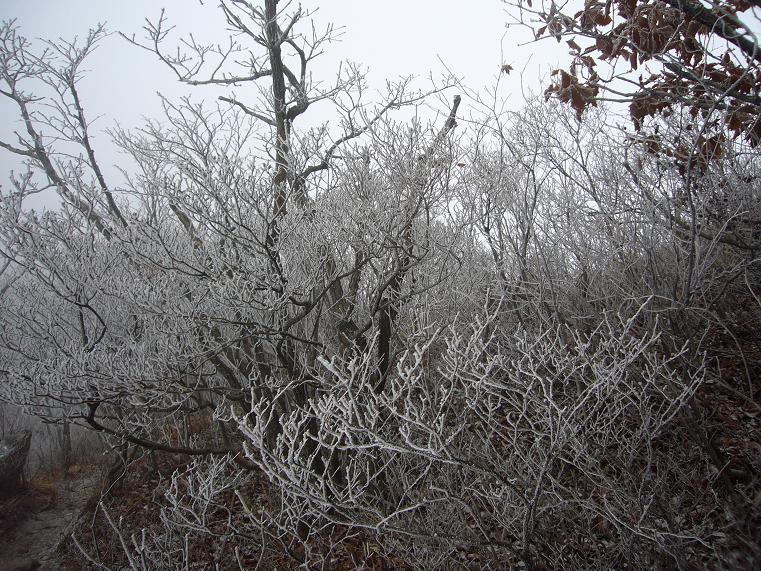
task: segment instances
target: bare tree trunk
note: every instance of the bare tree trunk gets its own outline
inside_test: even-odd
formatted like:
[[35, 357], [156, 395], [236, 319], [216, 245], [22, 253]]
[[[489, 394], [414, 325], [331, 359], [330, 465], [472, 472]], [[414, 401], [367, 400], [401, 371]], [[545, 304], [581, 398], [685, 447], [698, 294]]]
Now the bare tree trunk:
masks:
[[61, 443], [62, 451], [62, 463], [65, 474], [68, 474], [68, 470], [72, 464], [72, 450], [71, 437], [70, 424], [68, 420], [64, 420], [62, 427]]

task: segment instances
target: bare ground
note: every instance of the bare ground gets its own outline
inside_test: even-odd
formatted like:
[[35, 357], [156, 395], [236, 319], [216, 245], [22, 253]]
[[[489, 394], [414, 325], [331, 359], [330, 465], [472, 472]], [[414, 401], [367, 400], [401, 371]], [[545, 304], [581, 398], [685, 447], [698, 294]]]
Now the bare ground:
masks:
[[56, 481], [40, 482], [32, 481], [27, 490], [18, 496], [4, 500], [0, 504], [0, 571], [18, 571], [36, 569], [47, 571], [57, 571], [67, 568], [61, 564], [57, 548], [71, 533], [76, 522], [89, 500], [96, 491], [100, 479], [91, 472]]

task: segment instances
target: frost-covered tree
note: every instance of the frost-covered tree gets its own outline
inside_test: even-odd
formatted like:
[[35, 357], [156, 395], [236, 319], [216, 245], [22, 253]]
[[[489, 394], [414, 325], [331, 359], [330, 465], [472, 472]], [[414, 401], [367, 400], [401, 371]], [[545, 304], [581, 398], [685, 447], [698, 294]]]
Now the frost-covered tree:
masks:
[[[222, 0], [219, 11], [232, 33], [228, 46], [203, 45], [189, 37], [172, 45], [174, 31], [164, 13], [129, 43], [154, 53], [181, 82], [227, 90], [213, 103], [163, 99], [164, 115], [136, 130], [114, 129], [111, 134], [126, 156], [121, 182], [108, 181], [99, 166], [78, 89], [82, 63], [105, 33], [97, 27], [82, 44], [59, 41], [35, 47], [9, 22], [0, 30], [2, 95], [18, 108], [23, 128], [1, 147], [24, 158], [28, 169], [3, 193], [0, 214], [0, 343], [1, 397], [55, 421], [75, 422], [103, 434], [127, 459], [129, 450], [186, 459], [154, 495], [160, 508], [157, 523], [120, 521], [106, 500], [97, 510], [122, 561], [135, 569], [202, 566], [327, 568], [383, 564], [416, 568], [501, 567], [521, 564], [527, 568], [687, 567], [701, 561], [750, 565], [759, 555], [758, 538], [743, 521], [759, 517], [749, 500], [757, 491], [754, 461], [723, 455], [704, 434], [712, 426], [696, 403], [709, 385], [756, 410], [750, 337], [741, 335], [726, 300], [742, 301], [750, 323], [758, 321], [757, 192], [758, 152], [726, 137], [722, 153], [686, 177], [682, 166], [606, 125], [606, 109], [588, 110], [584, 122], [555, 102], [529, 100], [520, 112], [502, 112], [497, 96], [413, 90], [408, 80], [389, 85], [382, 101], [370, 101], [360, 68], [345, 65], [330, 84], [313, 79], [310, 68], [334, 35], [308, 26], [309, 14], [289, 2]], [[442, 94], [442, 113], [429, 123], [393, 114]], [[54, 189], [61, 206], [40, 214], [26, 208], [29, 195]], [[308, 121], [318, 102], [334, 114], [324, 126]], [[661, 132], [680, 133], [684, 117], [676, 108]], [[78, 549], [91, 561], [107, 556], [77, 536]], [[739, 190], [726, 201], [713, 191], [723, 184]], [[725, 539], [731, 536], [746, 542], [740, 556]], [[719, 337], [736, 344], [716, 349]]]

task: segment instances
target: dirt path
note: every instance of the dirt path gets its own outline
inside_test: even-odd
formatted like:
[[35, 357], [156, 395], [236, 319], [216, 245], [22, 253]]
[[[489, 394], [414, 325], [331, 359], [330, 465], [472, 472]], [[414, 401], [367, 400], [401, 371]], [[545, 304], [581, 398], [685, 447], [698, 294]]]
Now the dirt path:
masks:
[[18, 571], [36, 569], [47, 571], [58, 571], [63, 569], [58, 562], [56, 549], [61, 542], [71, 531], [88, 500], [95, 491], [98, 479], [91, 474], [84, 476], [56, 482], [58, 497], [47, 506], [42, 506], [39, 511], [34, 511], [17, 527], [9, 532], [6, 537], [0, 537], [0, 571]]

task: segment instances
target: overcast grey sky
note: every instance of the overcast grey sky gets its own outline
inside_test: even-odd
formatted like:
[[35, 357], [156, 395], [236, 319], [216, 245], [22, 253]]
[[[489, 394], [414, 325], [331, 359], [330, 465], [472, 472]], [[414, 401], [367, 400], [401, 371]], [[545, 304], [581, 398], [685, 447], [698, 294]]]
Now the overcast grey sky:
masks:
[[[500, 0], [386, 0], [382, 2], [355, 0], [305, 0], [300, 4], [307, 9], [318, 9], [313, 16], [319, 25], [329, 22], [345, 28], [340, 42], [333, 44], [320, 69], [334, 70], [340, 60], [350, 60], [368, 66], [370, 87], [381, 88], [386, 80], [411, 75], [421, 77], [420, 86], [425, 86], [424, 78], [431, 74], [438, 76], [444, 72], [444, 64], [470, 88], [476, 89], [493, 84], [502, 64], [509, 63], [519, 72], [531, 60], [523, 79], [536, 88], [539, 76], [564, 55], [547, 43], [539, 45], [543, 53], [535, 53], [537, 45], [517, 47], [531, 37], [524, 31], [505, 27], [508, 17]], [[201, 98], [205, 92], [177, 83], [169, 70], [149, 53], [129, 45], [123, 38], [114, 33], [103, 42], [85, 67], [91, 71], [80, 89], [89, 118], [99, 117], [94, 132], [101, 159], [109, 167], [120, 160], [102, 131], [118, 122], [126, 128], [139, 126], [142, 116], [157, 117], [161, 114], [156, 91], [173, 98], [190, 93]], [[139, 35], [145, 18], [155, 19], [164, 7], [170, 21], [181, 31], [194, 33], [201, 39], [225, 40], [226, 36], [216, 0], [158, 0], [0, 0], [0, 19], [16, 19], [27, 38], [48, 38], [84, 36], [90, 27], [105, 21], [109, 30]], [[4, 101], [0, 103], [0, 136], [7, 137], [10, 131], [18, 127], [16, 110]], [[507, 87], [515, 109], [520, 107], [520, 80], [515, 72]], [[17, 162], [5, 151], [0, 150], [0, 180], [6, 180], [6, 174]]]

